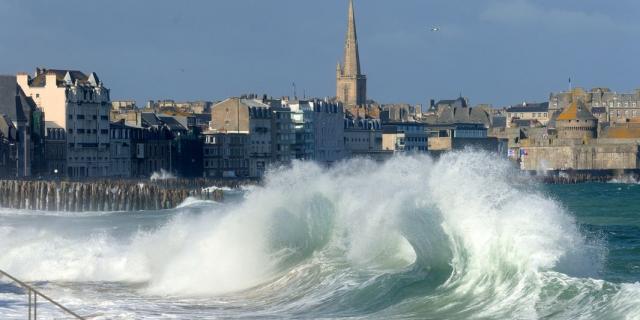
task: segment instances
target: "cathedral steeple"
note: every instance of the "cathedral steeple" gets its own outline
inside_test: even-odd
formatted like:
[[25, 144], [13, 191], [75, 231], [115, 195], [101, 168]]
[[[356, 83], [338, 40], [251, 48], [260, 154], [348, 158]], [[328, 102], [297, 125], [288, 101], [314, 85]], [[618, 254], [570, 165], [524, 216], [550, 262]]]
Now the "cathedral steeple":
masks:
[[337, 69], [337, 100], [346, 105], [364, 105], [366, 102], [366, 76], [361, 74], [361, 70], [358, 43], [356, 25], [355, 12], [353, 0], [350, 0], [349, 5], [347, 30], [344, 48], [344, 57], [342, 65], [338, 64]]
[[352, 0], [350, 0], [349, 6], [348, 23], [348, 28], [345, 40], [344, 57], [344, 67], [343, 71], [345, 75], [360, 75], [360, 70], [359, 51], [358, 46], [356, 25], [354, 5]]

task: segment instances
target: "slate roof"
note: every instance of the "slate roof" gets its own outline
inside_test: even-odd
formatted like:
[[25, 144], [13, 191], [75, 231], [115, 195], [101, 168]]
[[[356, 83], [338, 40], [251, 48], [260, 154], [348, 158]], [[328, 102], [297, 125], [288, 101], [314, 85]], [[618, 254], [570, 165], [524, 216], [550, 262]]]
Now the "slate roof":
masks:
[[15, 76], [0, 76], [0, 114], [3, 114], [13, 121], [28, 121], [32, 110], [33, 110], [37, 107], [31, 98], [26, 96], [18, 84]]
[[5, 115], [0, 114], [0, 138], [5, 138], [11, 141], [15, 141], [17, 137], [16, 136], [16, 130], [14, 126], [12, 121]]
[[44, 87], [46, 83], [46, 74], [51, 73], [56, 74], [56, 85], [63, 85], [65, 82], [65, 77], [68, 72], [70, 76], [71, 83], [73, 83], [77, 80], [81, 83], [88, 83], [89, 77], [81, 71], [73, 70], [47, 69], [41, 69], [33, 79], [31, 79], [30, 86], [35, 87]]
[[516, 113], [516, 112], [520, 113], [531, 112], [548, 112], [549, 106], [549, 102], [544, 102], [546, 103], [537, 103], [522, 105], [518, 105], [512, 106], [507, 109], [507, 112], [512, 113]]
[[557, 121], [578, 120], [596, 120], [596, 118], [588, 111], [583, 107], [581, 103], [573, 102], [556, 118]]
[[493, 117], [492, 118], [492, 123], [494, 127], [502, 127], [502, 128], [506, 127], [506, 117], [502, 116], [495, 116]]
[[241, 99], [241, 103], [249, 107], [259, 107], [266, 108], [271, 107], [268, 105], [253, 99]]
[[142, 113], [141, 116], [142, 121], [145, 125], [150, 126], [160, 126], [164, 123], [153, 113]]
[[171, 131], [183, 131], [187, 130], [176, 118], [168, 116], [160, 116], [159, 119], [168, 126]]

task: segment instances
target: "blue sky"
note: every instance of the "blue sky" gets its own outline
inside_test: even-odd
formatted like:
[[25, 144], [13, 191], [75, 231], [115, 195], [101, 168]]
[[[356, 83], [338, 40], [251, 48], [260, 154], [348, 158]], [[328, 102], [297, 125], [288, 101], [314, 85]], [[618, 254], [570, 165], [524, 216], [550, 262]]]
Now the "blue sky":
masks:
[[[291, 83], [295, 81], [299, 91], [318, 97], [333, 96], [335, 89], [335, 64], [341, 57], [346, 24], [347, 0], [234, 0], [136, 1], [126, 0], [92, 1], [0, 0], [0, 73], [33, 72], [36, 67], [70, 68], [96, 72], [112, 91], [112, 99], [135, 99], [142, 105], [147, 99], [216, 100], [244, 93], [266, 93], [273, 96], [292, 95]], [[355, 0], [362, 67], [369, 80], [368, 96], [381, 102], [427, 103], [429, 99], [454, 98], [461, 94], [470, 98], [472, 103], [490, 103], [497, 105], [546, 100], [550, 92], [567, 89], [568, 76], [573, 77], [574, 85], [586, 87], [605, 86], [620, 92], [640, 88], [640, 23], [637, 16], [640, 11], [640, 0], [626, 0]], [[431, 26], [440, 26], [441, 32], [430, 32]]]

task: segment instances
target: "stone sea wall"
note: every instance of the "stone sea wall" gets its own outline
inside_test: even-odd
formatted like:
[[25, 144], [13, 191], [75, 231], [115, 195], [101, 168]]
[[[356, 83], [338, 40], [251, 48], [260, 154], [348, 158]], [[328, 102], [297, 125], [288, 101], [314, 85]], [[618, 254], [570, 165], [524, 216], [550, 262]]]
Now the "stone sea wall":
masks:
[[539, 181], [548, 184], [573, 184], [594, 182], [597, 183], [618, 182], [623, 183], [638, 183], [640, 180], [640, 170], [569, 170], [565, 171], [549, 171], [544, 173], [536, 172], [531, 172], [532, 176]]
[[206, 200], [223, 201], [223, 193], [222, 189], [205, 189], [212, 182], [191, 180], [142, 182], [138, 181], [118, 180], [114, 181], [110, 180], [86, 182], [60, 181], [0, 180], [0, 207], [5, 208], [50, 211], [82, 212], [87, 211], [127, 211], [173, 209], [189, 197]]

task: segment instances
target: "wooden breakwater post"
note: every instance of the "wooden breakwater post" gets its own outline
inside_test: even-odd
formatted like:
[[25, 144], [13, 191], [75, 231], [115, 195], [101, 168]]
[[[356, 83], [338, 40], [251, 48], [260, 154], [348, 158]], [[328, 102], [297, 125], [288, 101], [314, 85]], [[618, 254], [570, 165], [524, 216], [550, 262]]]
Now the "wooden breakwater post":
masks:
[[185, 184], [159, 184], [147, 181], [119, 180], [104, 180], [87, 182], [73, 181], [42, 181], [20, 180], [0, 180], [0, 207], [6, 208], [51, 211], [83, 212], [88, 211], [131, 211], [173, 209], [190, 197], [207, 200], [222, 201], [225, 193], [220, 189], [210, 190]]

